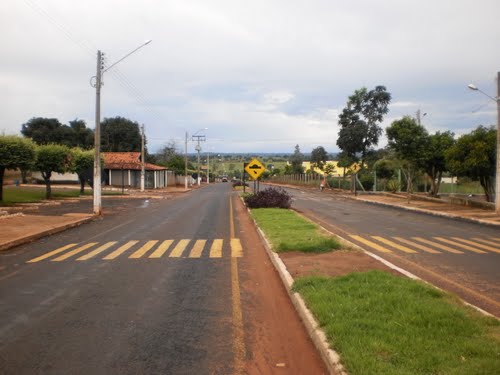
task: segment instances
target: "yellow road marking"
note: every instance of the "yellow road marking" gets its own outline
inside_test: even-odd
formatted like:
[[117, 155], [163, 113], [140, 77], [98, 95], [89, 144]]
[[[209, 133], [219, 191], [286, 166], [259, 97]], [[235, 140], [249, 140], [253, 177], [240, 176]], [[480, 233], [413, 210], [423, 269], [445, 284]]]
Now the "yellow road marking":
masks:
[[146, 253], [153, 247], [155, 246], [158, 241], [159, 240], [152, 240], [148, 241], [140, 248], [128, 257], [132, 259], [136, 259], [140, 258]]
[[25, 263], [33, 263], [38, 262], [42, 260], [46, 259], [54, 255], [58, 254], [75, 246], [79, 244], [77, 243], [72, 243], [52, 251], [43, 255], [30, 260]]
[[96, 245], [98, 243], [96, 242], [92, 242], [87, 244], [70, 251], [69, 252], [54, 259], [51, 260], [54, 262], [59, 262], [67, 259], [74, 255], [75, 255], [90, 248], [91, 247]]
[[470, 246], [459, 243], [440, 237], [433, 237], [436, 239], [445, 243], [459, 247], [463, 249], [477, 253], [481, 253], [483, 254], [487, 252], [475, 248]]
[[173, 242], [173, 240], [166, 240], [162, 242], [158, 247], [149, 257], [150, 258], [161, 258], [165, 252], [166, 252]]
[[171, 252], [170, 257], [175, 257], [177, 258], [182, 256], [182, 254], [186, 248], [190, 241], [189, 239], [181, 239]]
[[134, 240], [132, 241], [130, 241], [120, 247], [116, 250], [111, 253], [102, 259], [105, 260], [112, 260], [116, 258], [123, 253], [138, 243], [140, 241]]
[[350, 235], [350, 237], [368, 246], [381, 252], [388, 253], [392, 253], [392, 251], [385, 248], [371, 241], [365, 239], [360, 236], [356, 235]]
[[116, 241], [111, 241], [101, 246], [85, 255], [75, 260], [81, 261], [86, 260], [87, 260], [104, 251], [118, 242]]
[[392, 237], [395, 239], [406, 244], [414, 247], [425, 252], [433, 253], [434, 254], [440, 254], [440, 252], [421, 245], [403, 238], [399, 237]]
[[231, 256], [234, 257], [242, 257], [243, 255], [243, 251], [240, 239], [235, 238], [231, 238], [230, 242], [231, 250]]
[[203, 250], [206, 243], [206, 240], [197, 240], [191, 251], [189, 255], [189, 258], [200, 258]]
[[499, 244], [498, 244], [494, 242], [479, 238], [475, 238], [477, 237], [471, 239], [473, 239], [473, 240], [487, 244], [493, 246], [495, 246], [494, 250], [492, 250], [490, 251], [500, 252], [498, 249]]
[[378, 241], [397, 249], [404, 252], [409, 253], [415, 253], [417, 252], [405, 246], [400, 245], [392, 241], [386, 239], [382, 237], [376, 236], [370, 236], [374, 239], [378, 240]]
[[465, 239], [456, 237], [452, 237], [454, 240], [462, 242], [479, 248], [482, 249], [493, 252], [500, 253], [500, 249], [496, 248], [472, 241]]
[[222, 256], [222, 252], [223, 240], [221, 239], [215, 239], [213, 242], [212, 246], [211, 246], [209, 258], [221, 258]]
[[412, 239], [429, 245], [440, 249], [445, 251], [457, 254], [463, 254], [463, 252], [435, 242], [419, 237], [412, 237]]

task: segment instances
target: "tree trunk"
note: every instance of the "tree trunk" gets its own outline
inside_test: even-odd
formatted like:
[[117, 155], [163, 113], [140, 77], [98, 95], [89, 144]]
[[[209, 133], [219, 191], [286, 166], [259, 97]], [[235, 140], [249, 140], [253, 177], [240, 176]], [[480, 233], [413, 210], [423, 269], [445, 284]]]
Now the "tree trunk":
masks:
[[487, 177], [480, 177], [480, 183], [483, 188], [486, 197], [486, 201], [489, 202], [493, 202], [494, 193], [493, 184], [491, 178]]
[[85, 179], [81, 177], [79, 177], [80, 185], [80, 194], [83, 195], [84, 193]]
[[47, 172], [42, 171], [41, 173], [45, 183], [46, 187], [46, 199], [51, 199], [51, 171], [47, 171]]
[[407, 203], [409, 204], [411, 200], [412, 184], [412, 174], [410, 169], [408, 169], [407, 178]]
[[3, 201], [3, 184], [4, 176], [5, 168], [6, 167], [0, 166], [0, 201]]

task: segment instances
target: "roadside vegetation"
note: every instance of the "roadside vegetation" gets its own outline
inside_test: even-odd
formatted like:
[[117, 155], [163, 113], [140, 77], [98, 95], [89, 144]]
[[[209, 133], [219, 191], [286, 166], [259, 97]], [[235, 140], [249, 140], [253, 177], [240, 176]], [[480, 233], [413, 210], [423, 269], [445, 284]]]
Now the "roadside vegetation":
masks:
[[379, 271], [352, 273], [346, 276], [334, 278], [316, 277], [305, 277], [295, 281], [293, 289], [301, 294], [326, 334], [330, 345], [340, 354], [342, 363], [350, 375], [363, 374], [383, 375], [422, 374], [497, 374], [500, 367], [500, 324], [497, 319], [484, 316], [471, 308], [466, 307], [449, 295], [423, 283]]
[[277, 252], [298, 251], [310, 253], [318, 253], [332, 251], [340, 248], [339, 242], [333, 237], [322, 232], [318, 226], [300, 216], [293, 211], [279, 208], [260, 208], [251, 210], [251, 214], [259, 226], [264, 232], [271, 243], [273, 250]]

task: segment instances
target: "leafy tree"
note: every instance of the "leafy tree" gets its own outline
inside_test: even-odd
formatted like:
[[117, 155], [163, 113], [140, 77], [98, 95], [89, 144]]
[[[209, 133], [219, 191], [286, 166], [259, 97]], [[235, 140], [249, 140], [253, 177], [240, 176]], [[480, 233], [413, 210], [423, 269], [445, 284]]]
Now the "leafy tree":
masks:
[[94, 131], [86, 127], [86, 124], [84, 120], [75, 119], [69, 122], [69, 126], [72, 130], [73, 134], [73, 141], [70, 147], [76, 147], [80, 148], [84, 150], [88, 150], [94, 148]]
[[47, 145], [41, 145], [36, 148], [36, 159], [34, 167], [36, 171], [40, 171], [44, 180], [46, 187], [46, 198], [51, 199], [51, 177], [53, 172], [60, 173], [65, 173], [71, 169], [71, 151], [67, 146], [52, 144]]
[[0, 136], [0, 201], [3, 201], [3, 184], [4, 174], [6, 169], [16, 169], [27, 170], [33, 165], [35, 158], [35, 146], [31, 140], [17, 136]]
[[304, 168], [303, 168], [302, 164], [304, 160], [304, 156], [301, 152], [298, 143], [295, 147], [294, 153], [291, 155], [289, 160], [291, 165], [291, 173], [297, 174], [301, 173], [300, 174], [304, 172]]
[[321, 146], [319, 146], [312, 150], [311, 155], [311, 169], [317, 168], [323, 171], [325, 165], [327, 160], [328, 160], [328, 154], [325, 149]]
[[403, 167], [406, 171], [408, 200], [412, 191], [412, 182], [415, 171], [423, 164], [425, 151], [429, 143], [429, 136], [425, 128], [417, 123], [416, 120], [408, 116], [406, 116], [401, 119], [395, 121], [385, 130], [389, 141], [389, 146], [395, 153], [397, 157], [403, 161]]
[[388, 180], [393, 177], [395, 170], [400, 167], [399, 162], [396, 160], [384, 158], [379, 160], [375, 163], [373, 167], [376, 172], [377, 179], [379, 179], [382, 181], [383, 189], [384, 191], [386, 188]]
[[339, 116], [339, 122], [340, 128], [337, 141], [339, 148], [349, 157], [354, 159], [361, 153], [361, 165], [363, 165], [367, 153], [370, 148], [377, 145], [379, 138], [382, 133], [382, 129], [378, 124], [383, 121], [383, 116], [388, 112], [388, 108], [391, 98], [391, 94], [387, 92], [385, 86], [378, 86], [373, 90], [369, 91], [364, 87], [355, 91], [348, 99], [347, 105]]
[[62, 125], [58, 119], [52, 118], [53, 119], [39, 117], [30, 119], [27, 123], [22, 125], [21, 133], [26, 137], [30, 138], [39, 145], [43, 145], [53, 143], [59, 143], [61, 136], [60, 131], [58, 132]]
[[483, 188], [487, 201], [492, 202], [494, 197], [494, 179], [496, 167], [496, 130], [493, 126], [489, 127], [480, 126], [468, 134], [461, 136], [454, 145], [449, 148], [445, 153], [446, 164], [451, 172], [458, 176], [463, 176], [478, 180]]
[[443, 172], [447, 171], [445, 154], [455, 143], [454, 135], [451, 131], [442, 132], [437, 132], [429, 137], [429, 143], [427, 148], [424, 153], [423, 168], [431, 180], [431, 191], [428, 193], [433, 196], [437, 196], [441, 181]]
[[117, 117], [104, 119], [101, 124], [101, 151], [106, 152], [141, 152], [141, 131], [138, 123], [118, 116]]
[[80, 184], [80, 194], [84, 194], [84, 188], [86, 181], [93, 188], [93, 179], [94, 157], [94, 150], [83, 150], [75, 147], [72, 151], [72, 157], [71, 170], [78, 175], [79, 180]]

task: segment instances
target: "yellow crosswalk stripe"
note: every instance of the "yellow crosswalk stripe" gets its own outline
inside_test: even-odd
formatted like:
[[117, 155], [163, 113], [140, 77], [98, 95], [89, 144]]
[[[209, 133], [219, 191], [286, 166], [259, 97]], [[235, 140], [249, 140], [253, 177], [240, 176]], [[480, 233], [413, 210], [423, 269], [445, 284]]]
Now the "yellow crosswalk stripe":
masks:
[[212, 244], [210, 251], [209, 257], [212, 258], [221, 258], [222, 256], [223, 239], [215, 239]]
[[179, 241], [172, 251], [170, 255], [170, 257], [178, 258], [182, 256], [183, 253], [190, 241], [189, 239], [183, 239]]
[[387, 245], [397, 249], [398, 250], [408, 253], [415, 253], [417, 252], [405, 246], [400, 245], [394, 242], [389, 240], [382, 237], [376, 236], [370, 236], [374, 239]]
[[362, 243], [372, 248], [381, 252], [388, 253], [392, 253], [392, 251], [381, 246], [371, 241], [365, 239], [360, 236], [356, 235], [350, 235], [350, 237], [357, 241]]
[[500, 243], [495, 242], [480, 238], [474, 237], [473, 240], [484, 243], [488, 245], [495, 246], [497, 249], [499, 245], [500, 247]]
[[102, 252], [111, 247], [117, 243], [117, 241], [110, 241], [85, 255], [78, 258], [75, 260], [82, 261], [87, 260], [97, 255]]
[[240, 240], [236, 238], [232, 238], [230, 241], [231, 251], [231, 256], [234, 258], [238, 258], [243, 256], [243, 251], [242, 246]]
[[123, 245], [114, 251], [103, 258], [103, 260], [112, 260], [116, 258], [123, 253], [138, 243], [140, 241], [132, 240]]
[[56, 255], [73, 247], [79, 244], [77, 243], [71, 243], [62, 247], [40, 256], [32, 259], [26, 262], [27, 263], [35, 263], [48, 258], [54, 255]]
[[493, 252], [500, 253], [500, 249], [499, 248], [495, 248], [481, 243], [476, 242], [461, 238], [456, 237], [452, 237], [454, 240], [463, 242], [465, 243], [479, 248], [482, 249]]
[[436, 254], [440, 254], [441, 252], [421, 245], [412, 241], [399, 237], [392, 237], [396, 240], [423, 251], [426, 252]]
[[165, 252], [166, 252], [173, 242], [173, 240], [166, 240], [162, 242], [157, 248], [149, 257], [150, 258], [161, 258]]
[[412, 237], [412, 239], [440, 249], [451, 253], [458, 254], [463, 254], [463, 252], [449, 247], [420, 237]]
[[158, 241], [159, 240], [152, 240], [148, 241], [140, 248], [131, 255], [128, 257], [132, 259], [137, 259], [142, 257], [145, 254], [152, 248], [155, 246]]
[[197, 240], [191, 251], [189, 255], [189, 258], [200, 258], [203, 250], [205, 246], [206, 242], [206, 240]]
[[477, 253], [486, 253], [485, 251], [479, 250], [470, 246], [459, 243], [458, 243], [455, 241], [449, 240], [445, 238], [439, 237], [433, 237], [437, 240], [463, 249]]
[[63, 261], [69, 258], [94, 246], [98, 243], [96, 242], [90, 242], [92, 243], [87, 243], [87, 244], [70, 251], [54, 259], [51, 260], [54, 262], [58, 262]]

